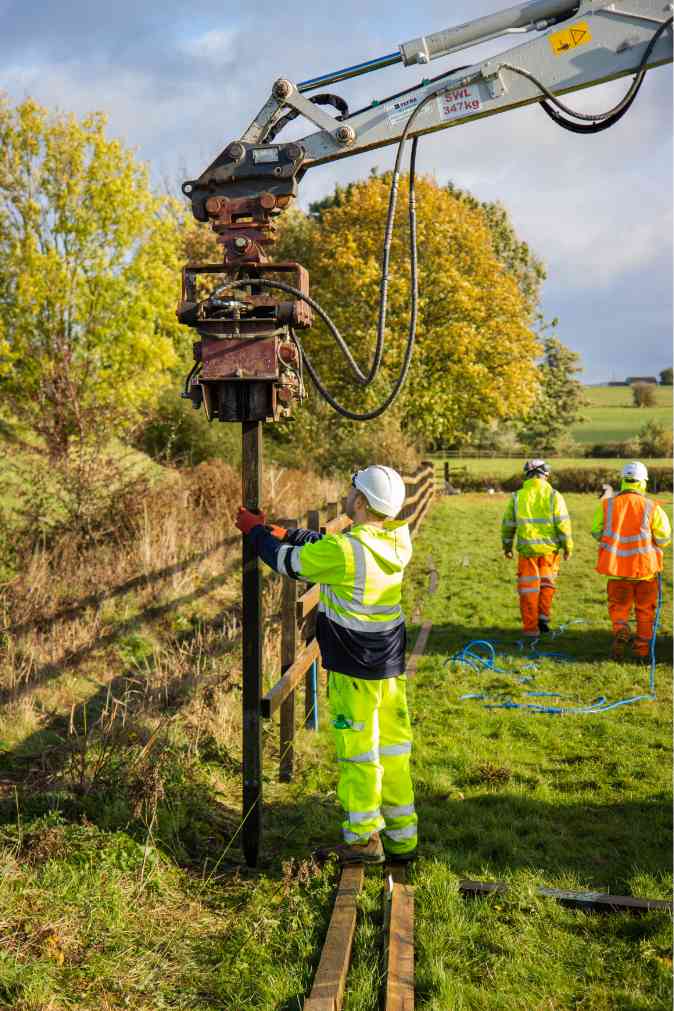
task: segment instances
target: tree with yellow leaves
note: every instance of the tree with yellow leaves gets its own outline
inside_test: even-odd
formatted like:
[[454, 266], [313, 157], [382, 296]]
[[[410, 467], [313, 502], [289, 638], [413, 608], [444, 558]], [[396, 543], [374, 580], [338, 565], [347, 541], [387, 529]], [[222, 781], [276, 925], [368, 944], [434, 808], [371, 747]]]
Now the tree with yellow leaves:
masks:
[[[468, 434], [477, 422], [523, 416], [534, 401], [538, 390], [536, 360], [541, 351], [533, 327], [536, 320], [538, 284], [543, 272], [533, 257], [531, 270], [522, 265], [526, 247], [515, 242], [504, 211], [494, 204], [486, 207], [451, 188], [442, 188], [429, 177], [417, 178], [419, 273], [419, 317], [416, 348], [407, 383], [394, 410], [396, 422], [412, 438], [448, 442]], [[349, 185], [321, 204], [312, 217], [297, 211], [286, 216], [279, 255], [295, 258], [310, 269], [312, 293], [343, 333], [362, 367], [366, 370], [374, 345], [383, 232], [391, 176], [374, 174], [366, 180]], [[302, 338], [326, 385], [352, 408], [367, 409], [381, 401], [397, 376], [406, 342], [410, 294], [406, 213], [408, 178], [402, 179], [393, 245], [385, 358], [380, 378], [366, 390], [355, 386], [331, 337], [317, 325]]]
[[66, 458], [73, 441], [85, 441], [98, 434], [121, 434], [154, 398], [177, 358], [174, 342], [178, 337], [175, 309], [179, 261], [181, 205], [169, 198], [152, 194], [146, 168], [119, 142], [105, 137], [105, 118], [97, 113], [78, 120], [73, 116], [53, 115], [29, 98], [15, 107], [0, 98], [0, 393], [3, 411], [36, 432], [53, 461]]

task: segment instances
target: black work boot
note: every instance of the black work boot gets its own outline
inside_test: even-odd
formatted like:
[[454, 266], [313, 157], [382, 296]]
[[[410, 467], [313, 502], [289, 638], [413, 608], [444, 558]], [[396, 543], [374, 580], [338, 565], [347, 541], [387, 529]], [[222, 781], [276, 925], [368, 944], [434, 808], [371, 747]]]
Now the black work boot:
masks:
[[386, 862], [405, 864], [413, 862], [417, 859], [418, 851], [416, 847], [414, 850], [401, 853], [395, 853], [385, 852]]
[[319, 848], [312, 854], [317, 862], [325, 862], [335, 856], [342, 865], [348, 865], [361, 863], [368, 864], [380, 864], [384, 862], [385, 857], [379, 833], [375, 831], [367, 842], [358, 844], [343, 843]]
[[550, 631], [550, 627], [549, 618], [544, 616], [539, 616], [538, 623], [538, 629], [541, 634], [548, 634]]

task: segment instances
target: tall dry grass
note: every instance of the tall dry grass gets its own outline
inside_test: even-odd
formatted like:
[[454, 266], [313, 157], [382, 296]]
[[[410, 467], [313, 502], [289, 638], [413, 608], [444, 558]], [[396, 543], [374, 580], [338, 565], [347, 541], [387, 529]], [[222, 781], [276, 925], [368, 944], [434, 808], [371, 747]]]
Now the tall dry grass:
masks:
[[[238, 696], [234, 705], [229, 682], [238, 683], [241, 612], [239, 595], [240, 537], [232, 522], [240, 500], [240, 476], [223, 461], [211, 460], [188, 470], [166, 470], [162, 481], [121, 490], [101, 538], [92, 541], [90, 525], [85, 531], [67, 530], [24, 551], [13, 578], [0, 588], [0, 727], [9, 741], [24, 741], [68, 718], [67, 736], [74, 741], [87, 718], [90, 736], [107, 728], [110, 737], [108, 685], [118, 702], [115, 722], [134, 710], [137, 719], [156, 718], [179, 704], [187, 726], [198, 737], [207, 726], [210, 737], [221, 741], [238, 732]], [[337, 497], [341, 490], [334, 482], [303, 471], [269, 467], [265, 475], [263, 506], [268, 516], [301, 515]], [[278, 670], [279, 641], [276, 618], [280, 602], [280, 579], [265, 579], [264, 596], [266, 619], [265, 666], [269, 672]]]

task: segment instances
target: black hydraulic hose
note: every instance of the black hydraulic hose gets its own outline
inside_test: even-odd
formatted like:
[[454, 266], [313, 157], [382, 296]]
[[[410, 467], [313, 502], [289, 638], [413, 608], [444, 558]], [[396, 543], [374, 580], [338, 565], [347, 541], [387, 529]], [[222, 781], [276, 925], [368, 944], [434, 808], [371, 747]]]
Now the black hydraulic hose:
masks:
[[608, 118], [591, 123], [577, 122], [565, 117], [549, 103], [543, 100], [539, 103], [544, 112], [559, 126], [571, 132], [579, 134], [595, 134], [611, 128], [626, 114], [636, 97], [641, 86], [641, 81], [627, 102], [622, 106], [620, 110]]
[[313, 382], [321, 396], [341, 415], [351, 420], [362, 421], [372, 420], [382, 415], [397, 398], [405, 382], [410, 366], [415, 343], [418, 308], [418, 273], [416, 231], [416, 204], [414, 184], [418, 138], [414, 138], [412, 144], [410, 168], [410, 195], [409, 206], [410, 240], [411, 300], [409, 331], [406, 348], [400, 372], [391, 392], [379, 406], [367, 412], [355, 412], [341, 404], [331, 395], [322, 382], [311, 360], [295, 335], [296, 340], [301, 349], [304, 362]]
[[[615, 107], [603, 113], [584, 113], [573, 109], [564, 103], [544, 84], [529, 72], [511, 64], [503, 63], [501, 67], [526, 78], [538, 87], [548, 99], [548, 103], [541, 101], [540, 103], [548, 115], [556, 122], [563, 127], [579, 133], [594, 133], [614, 125], [627, 111], [636, 97], [646, 73], [645, 66], [658, 40], [668, 26], [672, 25], [673, 17], [670, 16], [659, 25], [645, 50], [634, 78], [628, 90]], [[579, 120], [590, 122], [590, 126], [584, 129], [578, 129], [582, 124], [573, 124], [559, 115], [550, 106]]]
[[[327, 313], [313, 298], [286, 282], [255, 278], [255, 284], [261, 287], [285, 291], [309, 305], [325, 323], [343, 354], [359, 385], [369, 386], [379, 372], [382, 358], [388, 301], [388, 281], [393, 230], [403, 150], [415, 119], [428, 102], [437, 97], [439, 90], [426, 95], [409, 117], [399, 141], [390, 192], [383, 249], [378, 328], [374, 358], [367, 375], [360, 369], [343, 337]], [[408, 337], [400, 373], [389, 395], [378, 407], [366, 412], [355, 412], [341, 404], [329, 393], [296, 334], [292, 334], [310, 376], [321, 396], [341, 415], [352, 420], [365, 421], [379, 417], [395, 401], [403, 386], [408, 374], [415, 342], [418, 312], [418, 271], [415, 180], [418, 138], [413, 138], [410, 163], [409, 204], [411, 300]], [[242, 279], [225, 283], [218, 291], [247, 286], [251, 279]]]

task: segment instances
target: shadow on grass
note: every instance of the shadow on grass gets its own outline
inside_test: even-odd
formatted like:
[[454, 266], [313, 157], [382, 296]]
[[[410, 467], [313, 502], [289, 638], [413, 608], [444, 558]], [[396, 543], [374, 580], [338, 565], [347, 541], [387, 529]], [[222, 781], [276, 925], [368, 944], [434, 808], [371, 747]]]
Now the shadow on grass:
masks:
[[[529, 645], [523, 638], [521, 631], [509, 627], [484, 625], [474, 626], [456, 621], [455, 623], [434, 624], [425, 651], [425, 655], [439, 655], [446, 658], [474, 640], [484, 640], [492, 642], [496, 650], [526, 660]], [[536, 642], [536, 650], [542, 653], [551, 652], [561, 653], [578, 663], [600, 663], [609, 661], [613, 635], [609, 627], [599, 629], [580, 624], [572, 626], [558, 634], [541, 636]], [[656, 662], [671, 665], [672, 651], [672, 634], [662, 633], [657, 637], [656, 650]], [[414, 643], [417, 633], [416, 627], [409, 630], [410, 643]], [[629, 652], [624, 659], [627, 664], [634, 660]]]
[[119, 597], [138, 589], [147, 587], [184, 572], [208, 558], [222, 548], [232, 547], [241, 540], [237, 534], [223, 539], [208, 549], [195, 553], [172, 565], [133, 577], [123, 583], [98, 592], [89, 594], [47, 615], [41, 615], [27, 621], [11, 623], [0, 629], [0, 633], [20, 634], [31, 629], [38, 629], [42, 632], [47, 631], [54, 623], [62, 621], [71, 621], [81, 617], [88, 608], [100, 606], [105, 601]]
[[[236, 563], [233, 559], [225, 563], [222, 573], [212, 578], [198, 589], [161, 604], [149, 606], [132, 617], [117, 623], [112, 631], [96, 637], [75, 650], [65, 654], [57, 661], [44, 664], [32, 672], [29, 678], [12, 688], [0, 688], [0, 705], [18, 701], [36, 688], [61, 675], [67, 670], [72, 670], [89, 656], [97, 651], [113, 645], [124, 636], [138, 629], [146, 623], [159, 620], [184, 605], [198, 600], [224, 585]], [[209, 621], [208, 625], [213, 625], [223, 618], [224, 612]], [[227, 609], [227, 613], [233, 612], [237, 609], [233, 606]], [[21, 654], [18, 650], [17, 659], [21, 662]]]
[[465, 877], [483, 877], [486, 870], [496, 875], [507, 875], [518, 869], [535, 870], [548, 878], [570, 873], [583, 881], [588, 888], [615, 892], [629, 889], [629, 881], [637, 871], [668, 881], [672, 870], [672, 826], [671, 803], [668, 797], [656, 795], [647, 801], [628, 801], [612, 803], [574, 802], [549, 802], [503, 792], [482, 794], [462, 800], [435, 794], [417, 796], [424, 855], [446, 863], [451, 871]]

